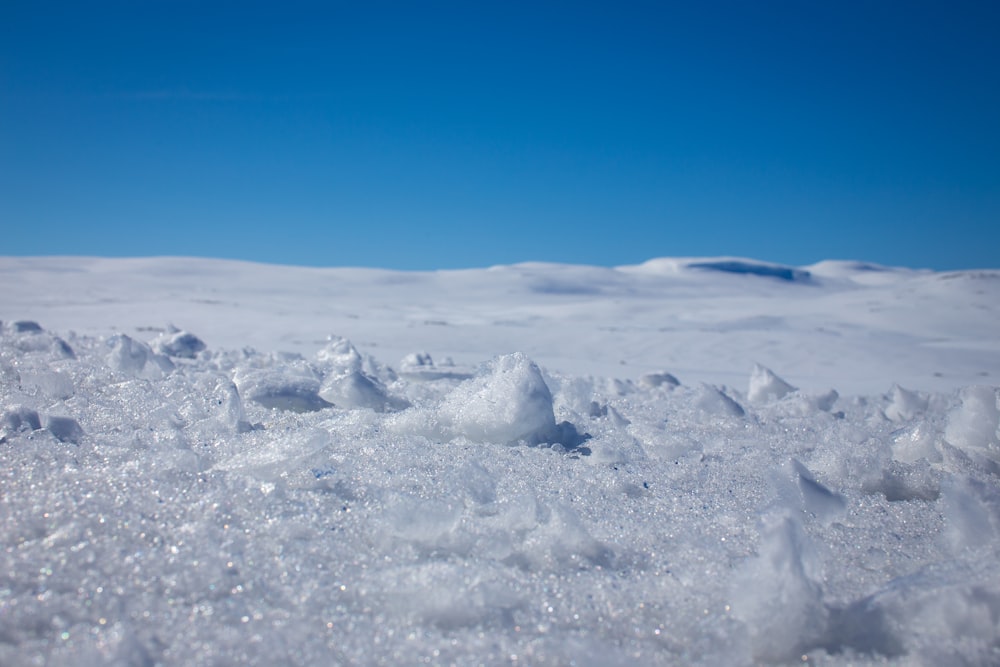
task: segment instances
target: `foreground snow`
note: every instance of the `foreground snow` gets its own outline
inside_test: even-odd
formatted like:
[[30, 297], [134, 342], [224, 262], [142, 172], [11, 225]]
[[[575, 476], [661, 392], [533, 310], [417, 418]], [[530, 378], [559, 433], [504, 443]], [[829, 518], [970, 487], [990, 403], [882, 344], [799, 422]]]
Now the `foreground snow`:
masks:
[[[619, 270], [534, 265], [438, 275], [355, 271], [323, 272], [189, 260], [50, 260], [2, 260], [11, 289], [0, 301], [0, 664], [744, 664], [789, 662], [993, 665], [1000, 661], [1000, 389], [981, 383], [997, 374], [997, 274], [912, 274], [839, 263], [799, 269], [733, 260], [663, 260]], [[368, 347], [335, 335], [316, 341], [312, 329], [347, 302]], [[218, 282], [223, 303], [203, 304], [180, 286], [232, 269], [233, 284]], [[771, 352], [767, 364], [716, 371], [717, 363], [749, 349]], [[821, 378], [811, 354], [827, 355], [841, 337], [855, 346]], [[686, 348], [684, 364], [672, 363], [669, 349], [651, 364], [653, 343], [674, 340]], [[242, 333], [275, 344], [258, 350], [233, 343]], [[904, 368], [924, 351], [938, 370]], [[880, 375], [881, 389], [856, 393], [847, 379], [866, 386]], [[41, 312], [61, 327], [23, 319]], [[925, 385], [892, 384], [920, 373]], [[167, 319], [182, 322], [189, 331], [161, 326]], [[617, 373], [588, 374], [588, 363]], [[482, 335], [461, 341], [451, 329]], [[821, 320], [838, 333], [815, 333]], [[812, 351], [813, 334], [830, 344]], [[397, 313], [395, 329], [377, 333]]]

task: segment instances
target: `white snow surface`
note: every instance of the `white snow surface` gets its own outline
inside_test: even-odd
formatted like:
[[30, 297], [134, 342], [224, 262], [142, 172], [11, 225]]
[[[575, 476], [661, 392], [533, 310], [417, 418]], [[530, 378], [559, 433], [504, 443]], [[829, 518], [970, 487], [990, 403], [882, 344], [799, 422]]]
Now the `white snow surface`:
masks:
[[785, 664], [1000, 665], [1000, 276], [1000, 270], [936, 273], [840, 261], [792, 268], [737, 258], [666, 258], [620, 268], [533, 264], [428, 273], [290, 267], [186, 258], [112, 259], [50, 257], [0, 259], [0, 665], [407, 665], [721, 665]]

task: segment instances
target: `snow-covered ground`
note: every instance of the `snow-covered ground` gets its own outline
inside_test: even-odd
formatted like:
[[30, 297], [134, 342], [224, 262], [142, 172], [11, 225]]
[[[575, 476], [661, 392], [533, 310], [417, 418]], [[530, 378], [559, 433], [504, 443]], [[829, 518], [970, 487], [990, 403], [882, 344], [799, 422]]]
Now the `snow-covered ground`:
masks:
[[619, 269], [537, 264], [427, 273], [286, 267], [200, 259], [0, 258], [0, 665], [277, 664], [745, 665], [762, 663], [1000, 665], [1000, 321], [1000, 271], [937, 273], [837, 262], [790, 268], [734, 258], [662, 259]]

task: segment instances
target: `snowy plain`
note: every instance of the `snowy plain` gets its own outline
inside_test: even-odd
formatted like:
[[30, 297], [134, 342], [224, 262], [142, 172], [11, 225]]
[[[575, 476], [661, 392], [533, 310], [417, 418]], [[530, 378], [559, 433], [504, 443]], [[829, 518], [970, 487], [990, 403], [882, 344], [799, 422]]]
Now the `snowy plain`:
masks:
[[665, 258], [619, 268], [537, 264], [435, 272], [305, 268], [186, 258], [122, 259], [0, 257], [0, 665], [449, 664], [519, 665], [1000, 664], [1000, 271], [930, 272], [834, 261], [794, 268], [735, 258]]

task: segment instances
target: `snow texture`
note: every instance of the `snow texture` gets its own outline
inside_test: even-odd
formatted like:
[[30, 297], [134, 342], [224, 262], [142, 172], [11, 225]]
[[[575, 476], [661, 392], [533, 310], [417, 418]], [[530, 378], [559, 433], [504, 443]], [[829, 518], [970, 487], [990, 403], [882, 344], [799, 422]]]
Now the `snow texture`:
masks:
[[[748, 260], [660, 260], [618, 269], [529, 264], [447, 275], [251, 266], [201, 260], [52, 260], [0, 261], [10, 286], [0, 303], [0, 665], [436, 664], [537, 665], [1000, 665], [1000, 388], [988, 383], [997, 372], [1000, 291], [995, 273], [935, 274], [830, 261], [784, 274]], [[845, 306], [826, 322], [830, 351], [815, 348], [816, 300]], [[339, 330], [313, 331], [337, 292], [349, 309]], [[205, 290], [229, 268], [241, 274], [243, 292]], [[941, 376], [910, 367], [922, 355], [932, 359]], [[187, 305], [169, 299], [194, 274]], [[161, 300], [150, 312], [123, 306]], [[742, 366], [719, 373], [721, 359]]]

